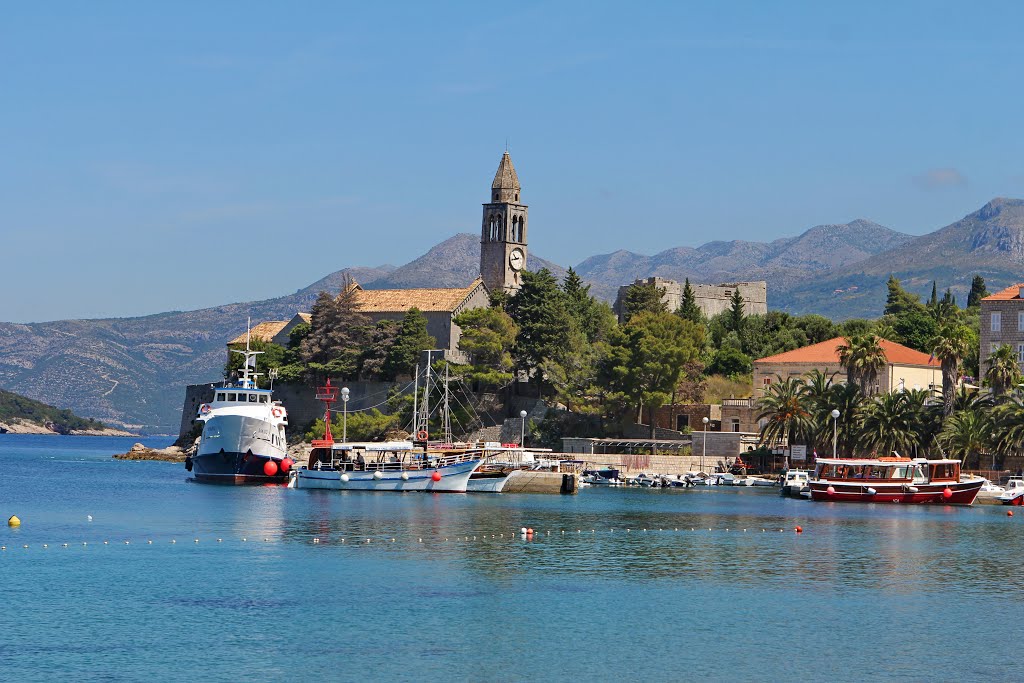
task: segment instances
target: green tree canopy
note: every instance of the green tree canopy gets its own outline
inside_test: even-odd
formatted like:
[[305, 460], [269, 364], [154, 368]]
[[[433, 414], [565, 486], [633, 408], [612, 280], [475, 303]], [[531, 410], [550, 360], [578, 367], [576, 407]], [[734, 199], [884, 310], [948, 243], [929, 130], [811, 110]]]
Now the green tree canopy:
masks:
[[704, 316], [702, 311], [696, 301], [693, 289], [688, 278], [686, 278], [681, 297], [680, 307], [676, 312], [679, 316], [696, 324], [700, 324], [704, 322]]
[[[568, 346], [574, 327], [567, 323], [571, 318], [564, 293], [551, 273], [546, 268], [536, 272], [522, 271], [522, 287], [516, 294], [508, 299], [506, 310], [519, 329], [512, 353], [516, 367], [528, 372], [538, 368], [545, 359], [557, 358], [560, 352]], [[534, 374], [535, 380], [539, 383], [543, 380], [539, 374]]]
[[394, 379], [399, 376], [409, 376], [413, 375], [422, 351], [435, 348], [437, 344], [437, 340], [427, 332], [427, 319], [417, 307], [411, 307], [405, 314], [397, 329], [396, 334], [384, 360], [383, 367], [383, 374], [390, 379]]
[[358, 372], [361, 348], [370, 319], [359, 311], [355, 299], [355, 289], [347, 285], [337, 298], [321, 291], [311, 310], [310, 332], [301, 343], [300, 356], [309, 369], [319, 377], [331, 375], [353, 380]]
[[1009, 344], [1002, 344], [988, 357], [985, 378], [994, 396], [1001, 397], [1022, 382], [1022, 375], [1016, 351]]
[[728, 330], [739, 332], [742, 330], [744, 321], [744, 300], [737, 287], [733, 292], [730, 301], [730, 307], [728, 311], [727, 322]]
[[512, 379], [513, 361], [511, 351], [516, 340], [517, 328], [511, 317], [499, 308], [475, 308], [459, 314], [454, 321], [462, 330], [458, 348], [470, 356], [470, 365], [459, 369], [460, 374], [473, 381], [488, 385], [503, 385]]
[[634, 316], [642, 312], [659, 313], [667, 311], [667, 305], [664, 300], [666, 290], [657, 286], [652, 282], [636, 282], [628, 287], [622, 301], [622, 319], [625, 324]]
[[971, 288], [967, 300], [967, 308], [974, 308], [980, 307], [981, 299], [989, 295], [988, 293], [984, 279], [981, 275], [975, 275], [972, 280]]

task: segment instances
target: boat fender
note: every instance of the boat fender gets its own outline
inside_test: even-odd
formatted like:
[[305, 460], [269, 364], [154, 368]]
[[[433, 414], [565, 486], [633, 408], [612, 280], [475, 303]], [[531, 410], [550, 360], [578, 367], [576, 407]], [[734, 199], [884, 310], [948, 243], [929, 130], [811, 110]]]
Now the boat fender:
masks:
[[408, 481], [409, 479], [409, 474], [406, 472], [402, 472], [400, 476], [400, 478], [404, 481]]
[[442, 476], [439, 472], [435, 471], [431, 476], [432, 481], [437, 482], [441, 480]]
[[953, 493], [953, 492], [949, 487], [945, 487], [942, 492], [942, 495], [944, 499], [948, 499], [952, 497]]
[[919, 492], [919, 488], [915, 486], [907, 486], [906, 488], [908, 492], [915, 493]]
[[877, 490], [871, 487], [868, 487], [866, 491], [868, 495], [873, 495], [877, 494]]
[[834, 486], [829, 486], [827, 487], [826, 492], [830, 496], [835, 494], [836, 490]]
[[378, 480], [382, 479], [384, 477], [383, 476], [382, 472], [378, 470], [373, 473], [373, 479]]
[[347, 473], [343, 473], [340, 478], [340, 479], [342, 483], [346, 483], [348, 482], [350, 478], [348, 474]]

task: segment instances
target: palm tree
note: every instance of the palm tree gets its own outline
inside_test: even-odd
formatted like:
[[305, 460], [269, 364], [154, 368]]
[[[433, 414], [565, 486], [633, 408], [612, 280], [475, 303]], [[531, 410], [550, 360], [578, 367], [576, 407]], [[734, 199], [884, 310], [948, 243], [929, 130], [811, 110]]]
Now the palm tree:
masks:
[[914, 427], [917, 449], [914, 455], [920, 457], [928, 455], [933, 447], [937, 436], [943, 427], [942, 412], [942, 404], [934, 395], [932, 390], [926, 389], [907, 390], [904, 394], [914, 413]]
[[806, 403], [812, 418], [812, 433], [809, 445], [816, 451], [818, 446], [826, 442], [831, 443], [832, 433], [832, 419], [830, 415], [832, 408], [832, 390], [837, 372], [826, 373], [817, 368], [807, 373], [804, 377]]
[[837, 347], [840, 363], [846, 368], [849, 383], [857, 382], [865, 396], [873, 395], [879, 372], [887, 365], [888, 361], [877, 336], [870, 334], [852, 336], [847, 342]]
[[942, 431], [937, 438], [938, 443], [952, 455], [959, 457], [966, 464], [969, 457], [976, 455], [978, 465], [982, 453], [990, 449], [994, 427], [990, 412], [983, 410], [961, 410], [947, 418]]
[[1024, 401], [1019, 394], [1007, 400], [992, 411], [992, 419], [993, 447], [995, 452], [1004, 454], [1024, 452]]
[[778, 382], [774, 383], [767, 389], [765, 395], [757, 402], [760, 413], [757, 417], [758, 421], [767, 420], [760, 430], [760, 443], [776, 445], [785, 442], [792, 444], [805, 440], [813, 433], [813, 425], [807, 403], [805, 386], [798, 378], [788, 378], [784, 380], [779, 376]]
[[861, 439], [864, 444], [872, 448], [881, 455], [887, 456], [896, 451], [905, 456], [911, 454], [917, 444], [917, 435], [915, 429], [916, 410], [914, 405], [909, 401], [905, 392], [891, 392], [880, 396], [866, 405], [861, 428]]
[[948, 417], [954, 410], [955, 393], [959, 378], [959, 369], [960, 361], [970, 352], [969, 330], [965, 325], [951, 320], [941, 326], [936, 336], [931, 343], [933, 356], [939, 360], [941, 364], [943, 379], [943, 414]]
[[1005, 344], [998, 347], [988, 358], [988, 368], [985, 374], [985, 378], [989, 385], [995, 397], [1002, 397], [1008, 390], [1021, 382], [1022, 376], [1017, 355], [1011, 346]]
[[865, 400], [857, 384], [851, 383], [841, 383], [832, 385], [828, 401], [831, 406], [829, 412], [833, 409], [840, 411], [840, 416], [836, 422], [837, 434], [837, 442], [836, 447], [837, 453], [843, 456], [853, 456], [857, 445]]

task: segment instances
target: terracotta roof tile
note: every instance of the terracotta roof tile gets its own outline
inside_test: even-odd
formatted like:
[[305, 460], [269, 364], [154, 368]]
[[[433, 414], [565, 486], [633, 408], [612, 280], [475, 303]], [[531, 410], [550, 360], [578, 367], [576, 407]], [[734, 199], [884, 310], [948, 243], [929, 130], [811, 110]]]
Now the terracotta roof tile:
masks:
[[365, 290], [357, 285], [353, 288], [357, 304], [362, 312], [368, 313], [389, 312], [403, 312], [415, 307], [424, 312], [450, 312], [459, 307], [482, 282], [479, 278], [465, 288], [384, 289], [380, 290]]
[[[826, 364], [839, 363], [838, 347], [847, 343], [845, 337], [837, 337], [820, 343], [789, 351], [756, 360], [756, 364], [783, 364], [787, 363]], [[934, 358], [924, 353], [885, 339], [880, 339], [879, 343], [889, 363], [911, 365], [939, 367], [941, 364]]]
[[[290, 321], [287, 320], [283, 321], [270, 321], [262, 322], [251, 328], [249, 333], [252, 339], [258, 339], [265, 342], [271, 341]], [[246, 332], [228, 342], [228, 345], [246, 344]]]
[[1023, 286], [1024, 288], [1024, 283], [1013, 285], [997, 293], [982, 298], [983, 301], [1020, 300], [1020, 291]]

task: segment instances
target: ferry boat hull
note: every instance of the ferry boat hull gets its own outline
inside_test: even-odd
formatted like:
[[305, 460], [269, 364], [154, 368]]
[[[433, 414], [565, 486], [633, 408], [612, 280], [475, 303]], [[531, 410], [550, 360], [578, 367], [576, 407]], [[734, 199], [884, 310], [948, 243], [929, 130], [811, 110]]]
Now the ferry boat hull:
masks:
[[[204, 426], [203, 436], [196, 454], [191, 459], [194, 475], [197, 481], [211, 483], [243, 484], [282, 483], [287, 482], [287, 473], [280, 465], [287, 456], [285, 449], [269, 442], [269, 429], [266, 421], [258, 418], [234, 414], [209, 416]], [[264, 468], [268, 460], [274, 461], [277, 467], [277, 473], [271, 477], [266, 474]]]
[[[303, 489], [350, 490], [371, 491], [422, 491], [463, 493], [467, 491], [467, 486], [471, 475], [481, 464], [482, 460], [470, 460], [435, 468], [411, 470], [407, 469], [377, 469], [362, 471], [303, 468], [296, 470], [291, 484], [294, 488]], [[439, 475], [438, 481], [433, 478], [435, 473]]]
[[[812, 501], [881, 503], [960, 505], [972, 505], [983, 483], [980, 479], [976, 481], [908, 485], [873, 482], [866, 484], [857, 484], [845, 482], [827, 482], [813, 481], [809, 483]], [[947, 498], [946, 489], [951, 491]], [[834, 489], [830, 494], [829, 488]]]
[[482, 472], [478, 471], [473, 473], [468, 481], [466, 491], [469, 493], [501, 493], [505, 485], [511, 476], [513, 472]]

